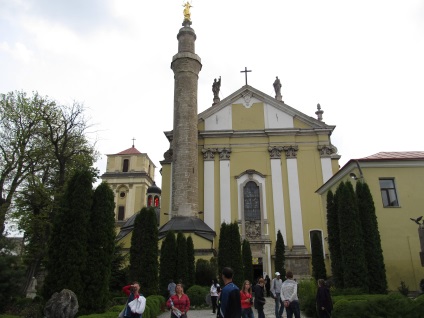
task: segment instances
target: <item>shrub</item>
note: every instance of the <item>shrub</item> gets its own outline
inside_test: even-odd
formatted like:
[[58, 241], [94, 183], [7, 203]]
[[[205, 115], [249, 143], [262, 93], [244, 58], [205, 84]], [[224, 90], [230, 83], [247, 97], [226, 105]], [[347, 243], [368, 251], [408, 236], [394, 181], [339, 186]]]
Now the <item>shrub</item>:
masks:
[[400, 285], [401, 284], [398, 288], [398, 290], [402, 295], [407, 296], [408, 296], [409, 292], [409, 288], [405, 283], [404, 281], [401, 281]]
[[316, 300], [317, 284], [314, 279], [309, 280], [303, 280], [299, 282], [298, 287], [298, 295], [300, 303], [301, 310], [305, 313], [306, 316], [311, 317], [316, 317]]
[[197, 285], [193, 285], [193, 286], [189, 288], [186, 292], [190, 300], [191, 307], [192, 306], [202, 306], [206, 305], [205, 297], [209, 292], [209, 287], [204, 287]]

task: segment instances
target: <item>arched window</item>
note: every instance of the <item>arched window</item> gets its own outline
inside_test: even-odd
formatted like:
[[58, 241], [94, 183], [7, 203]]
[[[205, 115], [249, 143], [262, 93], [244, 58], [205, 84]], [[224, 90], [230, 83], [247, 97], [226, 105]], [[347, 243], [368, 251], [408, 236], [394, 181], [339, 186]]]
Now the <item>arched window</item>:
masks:
[[148, 202], [147, 206], [150, 207], [152, 206], [152, 197], [150, 194], [148, 197]]
[[124, 159], [123, 164], [123, 172], [128, 172], [129, 166], [129, 159]]
[[249, 180], [246, 184], [243, 190], [244, 202], [244, 217], [246, 221], [250, 221], [261, 220], [260, 202], [260, 198], [259, 187], [255, 182]]
[[155, 207], [159, 207], [160, 206], [159, 203], [159, 197], [157, 196], [155, 196], [154, 201], [154, 205]]

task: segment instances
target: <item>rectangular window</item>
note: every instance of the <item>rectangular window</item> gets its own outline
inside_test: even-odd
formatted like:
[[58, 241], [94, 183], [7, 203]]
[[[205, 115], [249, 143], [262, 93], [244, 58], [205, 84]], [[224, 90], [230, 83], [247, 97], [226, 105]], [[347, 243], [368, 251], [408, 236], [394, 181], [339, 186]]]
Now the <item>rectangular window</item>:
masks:
[[124, 159], [123, 164], [123, 172], [128, 172], [129, 166], [129, 159]]
[[383, 204], [384, 207], [398, 207], [399, 205], [395, 187], [394, 180], [395, 179], [381, 179], [379, 180], [381, 192]]
[[123, 206], [119, 206], [118, 209], [118, 221], [123, 221], [125, 217], [125, 207]]

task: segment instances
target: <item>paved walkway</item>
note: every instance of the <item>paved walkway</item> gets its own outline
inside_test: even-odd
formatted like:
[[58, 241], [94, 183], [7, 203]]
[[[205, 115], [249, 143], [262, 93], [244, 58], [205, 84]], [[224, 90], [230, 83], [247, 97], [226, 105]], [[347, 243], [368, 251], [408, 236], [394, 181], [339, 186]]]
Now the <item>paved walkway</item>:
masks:
[[[217, 315], [212, 315], [212, 309], [203, 309], [201, 310], [190, 310], [187, 315], [187, 318], [203, 318], [208, 317], [215, 318], [216, 316]], [[275, 301], [271, 298], [266, 298], [266, 303], [264, 307], [265, 318], [275, 318], [274, 310], [275, 306]], [[157, 317], [159, 318], [170, 318], [170, 313], [171, 312], [167, 311], [164, 313]], [[254, 308], [253, 310], [254, 312], [254, 316], [257, 318], [257, 312]], [[301, 318], [308, 318], [302, 312], [301, 314]], [[286, 311], [284, 311], [283, 317], [286, 318]]]

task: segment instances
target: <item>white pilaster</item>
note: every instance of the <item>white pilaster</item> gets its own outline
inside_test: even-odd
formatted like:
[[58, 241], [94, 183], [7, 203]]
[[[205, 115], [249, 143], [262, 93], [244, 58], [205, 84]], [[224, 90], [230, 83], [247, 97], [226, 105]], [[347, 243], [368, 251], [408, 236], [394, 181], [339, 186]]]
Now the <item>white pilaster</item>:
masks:
[[287, 158], [287, 169], [288, 179], [289, 193], [291, 216], [292, 225], [293, 241], [293, 245], [297, 245], [304, 246], [303, 226], [302, 219], [299, 184], [298, 173], [297, 158]]
[[281, 158], [271, 158], [271, 174], [273, 197], [274, 212], [275, 232], [276, 235], [279, 229], [280, 230], [285, 242], [287, 242], [286, 226], [285, 221], [285, 214], [283, 192], [282, 174], [281, 165]]
[[204, 222], [213, 230], [215, 230], [214, 224], [215, 226], [214, 217], [215, 208], [214, 204], [215, 202], [214, 189], [214, 160], [205, 160], [204, 163]]
[[332, 171], [331, 162], [331, 158], [323, 157], [321, 157], [321, 163], [323, 179], [323, 184], [327, 182], [332, 176], [333, 175]]
[[228, 223], [232, 223], [231, 216], [231, 205], [230, 182], [230, 160], [221, 160], [220, 163], [220, 206], [221, 224], [224, 222]]

